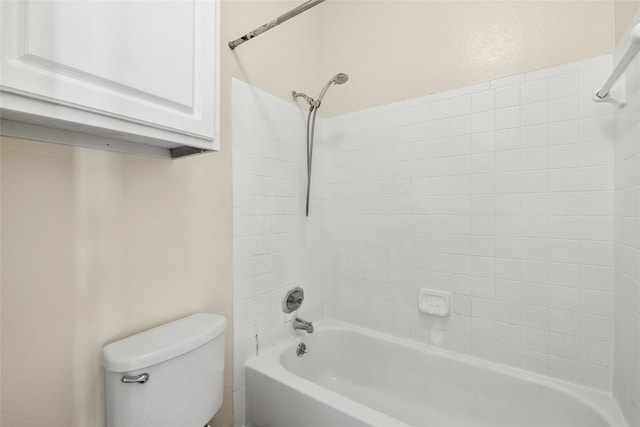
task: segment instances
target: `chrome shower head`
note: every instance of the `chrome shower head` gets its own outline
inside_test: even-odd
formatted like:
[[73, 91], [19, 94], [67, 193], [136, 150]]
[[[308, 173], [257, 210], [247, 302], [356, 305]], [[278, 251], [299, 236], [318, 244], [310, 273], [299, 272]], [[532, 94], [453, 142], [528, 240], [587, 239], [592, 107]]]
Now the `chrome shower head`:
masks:
[[346, 82], [349, 78], [347, 74], [341, 73], [337, 73], [331, 80], [336, 84], [342, 84]]
[[320, 104], [320, 103], [326, 92], [332, 83], [335, 84], [341, 84], [345, 83], [348, 79], [348, 75], [343, 73], [339, 73], [334, 76], [331, 79], [325, 86], [318, 97], [316, 103], [318, 108]]
[[342, 73], [338, 73], [331, 78], [329, 82], [325, 85], [316, 101], [308, 95], [294, 91], [293, 90], [292, 95], [294, 99], [301, 97], [307, 101], [310, 106], [312, 110], [320, 107], [320, 104], [326, 92], [331, 85], [332, 84], [342, 84], [346, 82], [349, 78], [347, 74]]

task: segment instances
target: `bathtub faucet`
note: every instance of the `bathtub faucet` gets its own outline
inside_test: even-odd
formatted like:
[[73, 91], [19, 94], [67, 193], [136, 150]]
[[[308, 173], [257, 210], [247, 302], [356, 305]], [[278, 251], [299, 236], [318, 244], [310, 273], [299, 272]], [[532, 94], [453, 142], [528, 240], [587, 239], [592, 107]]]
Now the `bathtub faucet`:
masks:
[[292, 325], [295, 330], [304, 330], [308, 333], [310, 334], [314, 332], [314, 328], [313, 327], [312, 322], [308, 322], [301, 319], [297, 317], [295, 317], [292, 321]]

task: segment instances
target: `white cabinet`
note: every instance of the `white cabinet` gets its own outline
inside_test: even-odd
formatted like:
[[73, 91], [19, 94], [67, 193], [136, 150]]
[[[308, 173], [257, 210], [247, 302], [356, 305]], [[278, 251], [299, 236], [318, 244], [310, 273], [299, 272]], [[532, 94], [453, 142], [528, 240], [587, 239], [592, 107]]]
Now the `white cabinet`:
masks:
[[0, 102], [3, 134], [164, 157], [175, 157], [200, 151], [218, 149], [219, 96], [218, 83], [218, 2], [214, 0], [126, 1], [75, 1], [63, 0], [27, 1], [2, 1], [2, 53], [0, 75]]

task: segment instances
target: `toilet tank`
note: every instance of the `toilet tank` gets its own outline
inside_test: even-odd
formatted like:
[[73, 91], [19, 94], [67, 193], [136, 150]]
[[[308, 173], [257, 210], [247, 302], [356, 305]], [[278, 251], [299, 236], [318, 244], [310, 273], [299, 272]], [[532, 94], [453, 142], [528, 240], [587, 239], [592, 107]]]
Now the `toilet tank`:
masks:
[[105, 372], [107, 427], [201, 427], [208, 423], [221, 406], [223, 397], [224, 359], [224, 332], [226, 328], [226, 318], [214, 314], [199, 313], [156, 327], [105, 346], [102, 352], [102, 362]]

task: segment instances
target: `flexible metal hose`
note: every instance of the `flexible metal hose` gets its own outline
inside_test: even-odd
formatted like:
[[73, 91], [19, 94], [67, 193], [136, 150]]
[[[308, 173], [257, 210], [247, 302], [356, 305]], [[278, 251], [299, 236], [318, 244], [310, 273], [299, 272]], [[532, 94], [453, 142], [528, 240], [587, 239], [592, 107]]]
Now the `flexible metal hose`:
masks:
[[313, 105], [311, 105], [308, 116], [307, 121], [307, 180], [306, 203], [306, 216], [310, 215], [309, 214], [309, 209], [310, 193], [311, 179], [312, 163], [313, 151], [314, 137], [316, 116], [317, 112], [317, 108]]

